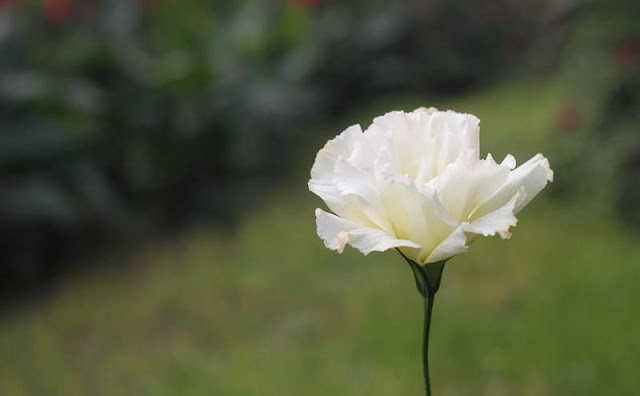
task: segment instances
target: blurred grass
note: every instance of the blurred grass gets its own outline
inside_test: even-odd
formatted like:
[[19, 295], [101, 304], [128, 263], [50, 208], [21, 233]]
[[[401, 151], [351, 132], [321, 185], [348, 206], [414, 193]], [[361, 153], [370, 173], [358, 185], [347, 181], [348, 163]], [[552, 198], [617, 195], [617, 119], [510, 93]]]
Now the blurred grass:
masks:
[[[421, 393], [421, 302], [406, 264], [392, 252], [364, 257], [350, 249], [340, 256], [326, 250], [315, 234], [313, 209], [323, 204], [306, 191], [306, 177], [317, 145], [312, 146], [294, 181], [266, 201], [258, 212], [247, 216], [233, 235], [202, 227], [175, 238], [155, 241], [130, 258], [126, 271], [97, 271], [66, 280], [55, 294], [6, 319], [0, 328], [0, 395], [7, 395], [365, 395], [416, 395]], [[510, 242], [495, 238], [476, 241], [470, 252], [449, 261], [435, 306], [431, 356], [434, 393], [441, 395], [632, 395], [640, 388], [640, 319], [635, 314], [640, 292], [640, 248], [632, 236], [625, 234], [590, 197], [559, 201], [549, 200], [547, 190], [523, 212]], [[482, 145], [500, 159], [509, 151], [522, 162], [537, 152], [553, 148], [560, 143], [551, 126], [554, 112], [564, 93], [560, 78], [542, 81], [513, 82], [472, 95], [438, 101], [414, 97], [368, 104], [327, 130], [323, 138], [330, 138], [355, 120], [367, 125], [372, 116], [394, 108], [410, 109], [423, 105], [476, 113], [482, 120]]]

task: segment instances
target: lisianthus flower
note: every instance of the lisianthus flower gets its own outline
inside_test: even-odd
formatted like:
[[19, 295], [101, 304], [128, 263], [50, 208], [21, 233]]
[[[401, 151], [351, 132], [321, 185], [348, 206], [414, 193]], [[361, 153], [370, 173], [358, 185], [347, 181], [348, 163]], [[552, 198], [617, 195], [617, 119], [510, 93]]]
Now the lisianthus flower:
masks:
[[466, 251], [470, 242], [478, 236], [500, 235], [504, 240], [510, 237], [509, 229], [517, 224], [516, 216], [554, 177], [547, 158], [539, 154], [518, 167], [513, 156], [508, 154], [500, 164], [490, 155], [483, 159], [479, 155], [479, 119], [469, 114], [421, 108], [409, 113], [394, 111], [374, 119], [372, 124], [364, 133], [359, 125], [352, 126], [330, 141], [318, 153], [311, 171], [309, 189], [324, 201], [332, 213], [316, 208], [317, 233], [328, 248], [341, 253], [347, 244], [366, 254], [396, 248], [408, 258], [422, 265], [442, 261]]

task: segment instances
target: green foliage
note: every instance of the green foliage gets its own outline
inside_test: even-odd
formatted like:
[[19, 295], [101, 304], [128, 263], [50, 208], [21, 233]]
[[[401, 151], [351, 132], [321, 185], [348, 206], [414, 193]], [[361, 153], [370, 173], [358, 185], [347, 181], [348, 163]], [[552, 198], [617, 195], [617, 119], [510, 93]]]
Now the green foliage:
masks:
[[597, 195], [602, 201], [607, 202], [623, 222], [640, 230], [640, 129], [640, 48], [640, 28], [636, 21], [640, 9], [637, 2], [624, 0], [594, 2], [587, 8], [574, 33], [569, 45], [567, 67], [572, 73], [576, 126], [565, 131], [572, 143], [573, 156], [566, 161], [566, 169], [584, 190]]
[[302, 127], [343, 111], [361, 100], [394, 90], [456, 92], [504, 73], [537, 32], [539, 8], [514, 1], [466, 3], [437, 0], [426, 6], [416, 0], [388, 6], [382, 2], [332, 2], [190, 1], [132, 1], [48, 2], [44, 12], [37, 2], [24, 2], [2, 11], [10, 18], [0, 39], [0, 49], [6, 54], [0, 62], [0, 155], [1, 173], [0, 232], [9, 248], [0, 253], [0, 271], [16, 271], [18, 278], [38, 277], [40, 265], [55, 268], [58, 259], [84, 246], [93, 253], [93, 243], [114, 235], [130, 237], [157, 225], [211, 219], [227, 224], [263, 196], [269, 184], [286, 174], [303, 135]]

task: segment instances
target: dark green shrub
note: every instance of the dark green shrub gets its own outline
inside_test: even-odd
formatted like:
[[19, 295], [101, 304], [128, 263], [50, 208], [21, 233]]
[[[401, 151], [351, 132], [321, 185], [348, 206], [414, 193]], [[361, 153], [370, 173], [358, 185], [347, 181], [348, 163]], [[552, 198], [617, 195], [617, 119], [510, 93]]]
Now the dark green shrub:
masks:
[[356, 102], [397, 90], [452, 92], [465, 89], [505, 73], [518, 60], [539, 28], [540, 7], [526, 6], [517, 1], [491, 1], [378, 2], [298, 1], [290, 3], [186, 0], [182, 1], [127, 1], [45, 2], [22, 1], [0, 11], [5, 19], [0, 42], [0, 118], [3, 124], [0, 133], [0, 229], [5, 247], [0, 251], [0, 269], [20, 278], [38, 277], [48, 265], [54, 273], [60, 259], [115, 236], [135, 236], [149, 228], [203, 219], [229, 223], [250, 204], [260, 202], [268, 186], [286, 174], [306, 126], [351, 107]]
[[568, 54], [567, 66], [573, 76], [576, 111], [579, 124], [575, 130], [569, 132], [572, 143], [573, 159], [567, 162], [568, 174], [581, 191], [595, 195], [617, 213], [622, 221], [640, 229], [640, 125], [640, 27], [637, 23], [640, 7], [637, 2], [625, 0], [597, 1], [590, 3], [579, 22], [570, 43]]

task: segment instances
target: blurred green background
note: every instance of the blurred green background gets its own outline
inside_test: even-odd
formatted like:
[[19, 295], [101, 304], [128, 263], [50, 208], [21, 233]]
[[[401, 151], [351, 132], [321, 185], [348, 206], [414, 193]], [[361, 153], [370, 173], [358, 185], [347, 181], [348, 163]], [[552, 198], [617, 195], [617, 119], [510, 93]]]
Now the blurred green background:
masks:
[[483, 239], [447, 265], [433, 316], [431, 352], [433, 392], [439, 395], [636, 395], [640, 386], [640, 318], [636, 315], [640, 278], [640, 6], [634, 1], [543, 1], [527, 6], [516, 0], [483, 1], [407, 0], [401, 2], [316, 0], [264, 1], [128, 0], [1, 0], [0, 5], [0, 337], [0, 395], [418, 395], [422, 390], [420, 347], [422, 307], [408, 266], [393, 252], [364, 257], [350, 249], [340, 256], [326, 249], [315, 233], [313, 210], [324, 203], [307, 191], [308, 173], [318, 148], [346, 127], [392, 110], [429, 106], [471, 113], [481, 118], [481, 147], [499, 159], [511, 152], [521, 162], [540, 151], [549, 157], [557, 179], [521, 215], [511, 240]]

